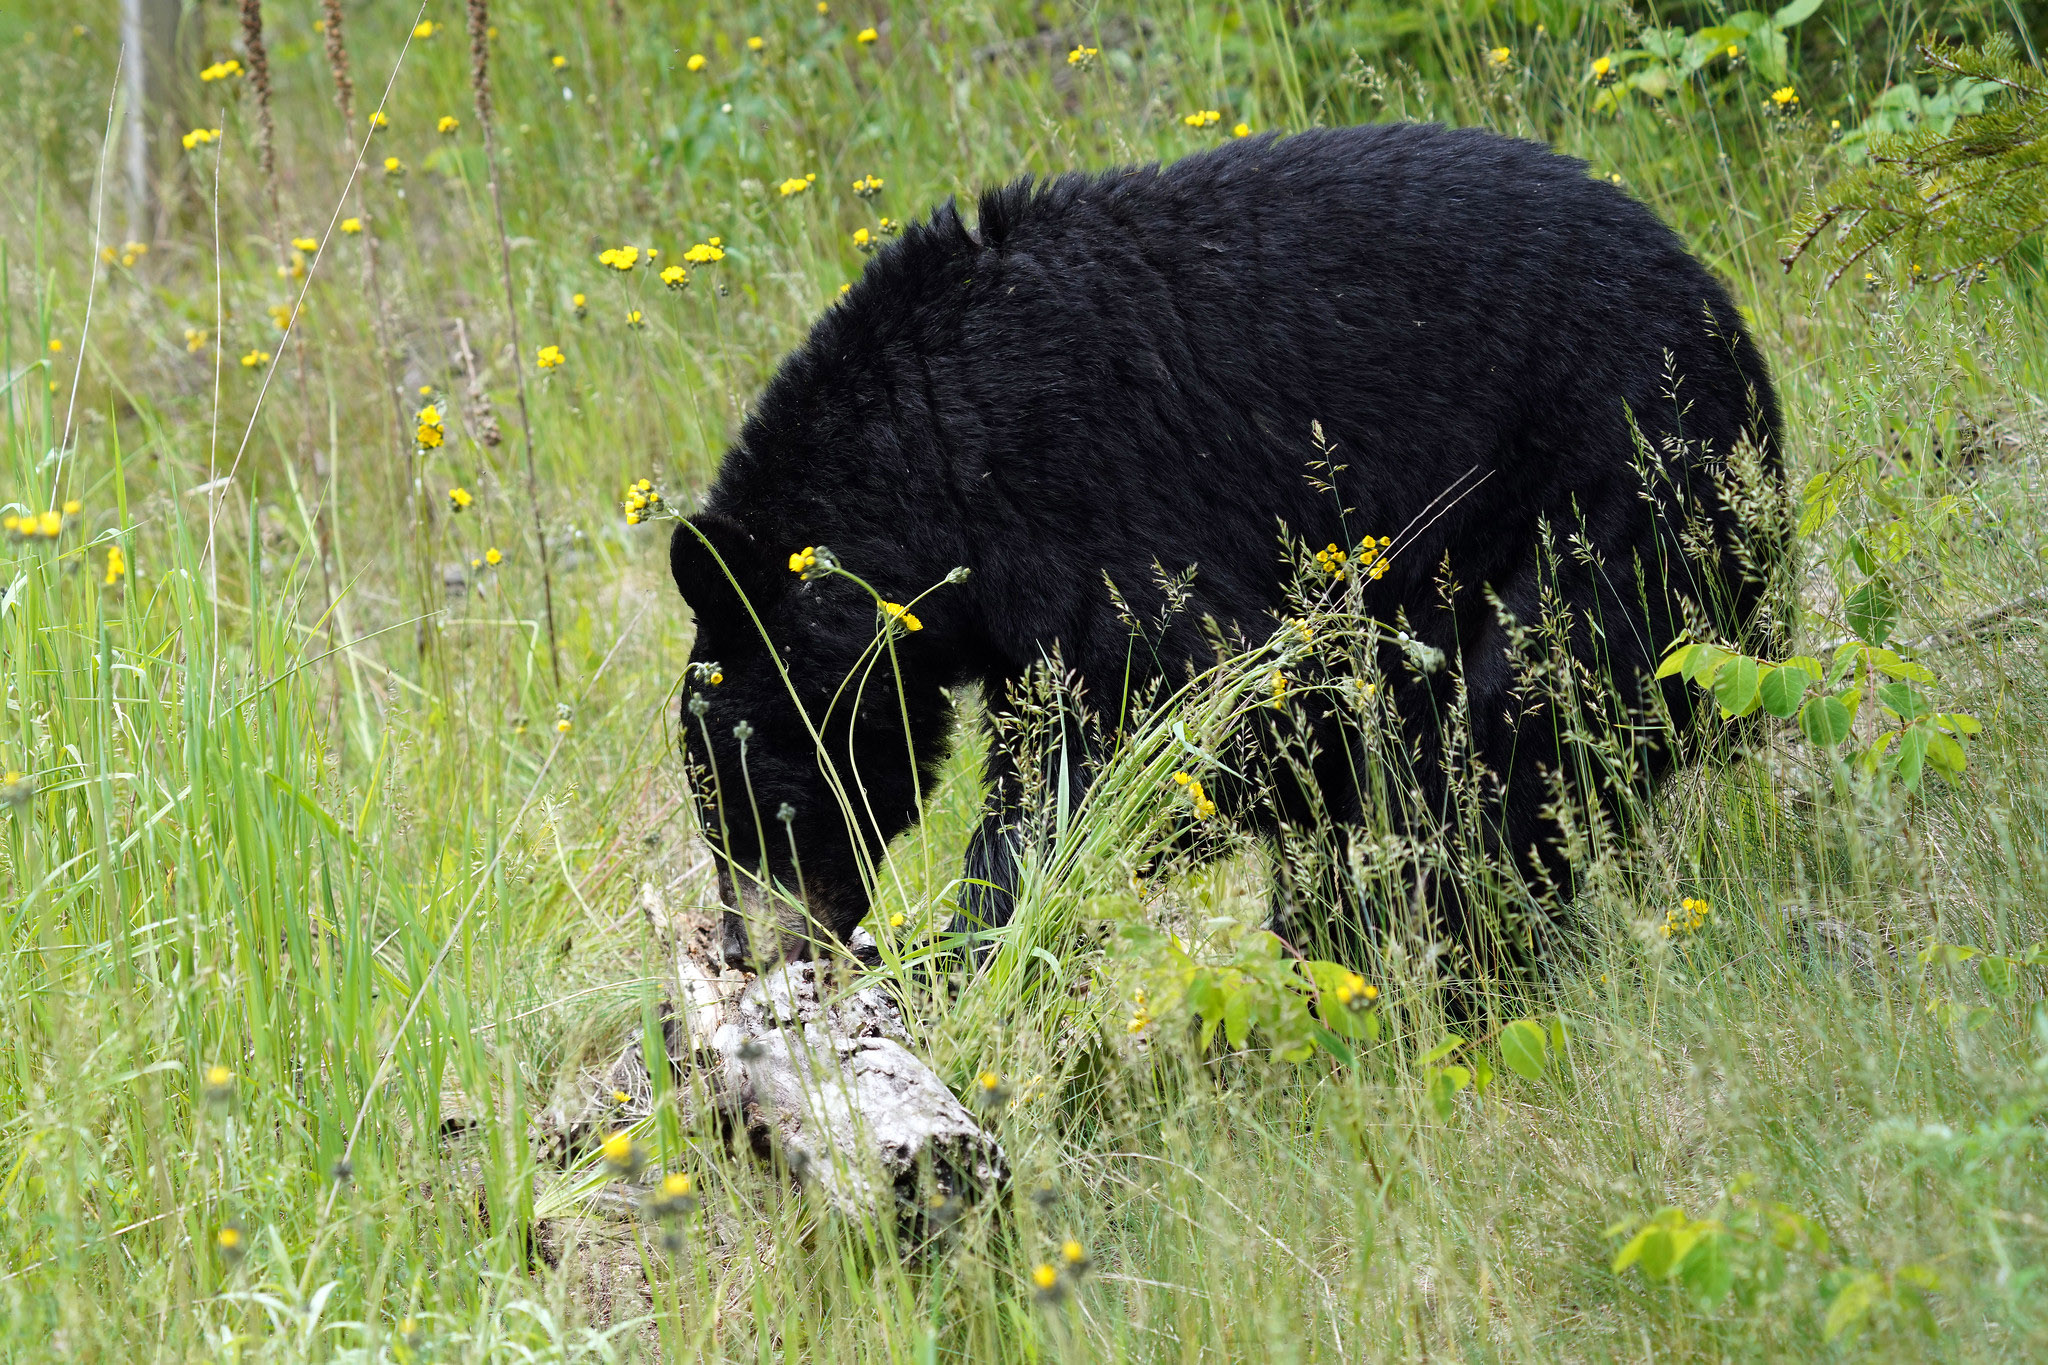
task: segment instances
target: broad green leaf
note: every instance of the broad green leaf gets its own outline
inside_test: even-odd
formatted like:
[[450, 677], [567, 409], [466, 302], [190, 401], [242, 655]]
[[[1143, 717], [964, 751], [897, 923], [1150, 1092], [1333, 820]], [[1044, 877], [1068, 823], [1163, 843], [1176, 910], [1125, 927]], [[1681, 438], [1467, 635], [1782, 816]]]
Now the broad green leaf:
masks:
[[1420, 1065], [1428, 1066], [1441, 1060], [1465, 1045], [1465, 1040], [1455, 1035], [1447, 1035], [1444, 1039], [1420, 1059]]
[[1724, 713], [1736, 717], [1745, 716], [1755, 709], [1758, 698], [1759, 672], [1757, 662], [1746, 656], [1734, 656], [1720, 669], [1713, 682], [1712, 690]]
[[1886, 1292], [1882, 1277], [1873, 1272], [1865, 1272], [1848, 1281], [1836, 1294], [1824, 1323], [1824, 1339], [1831, 1341], [1862, 1322], [1874, 1305]]
[[1913, 660], [1904, 659], [1893, 650], [1887, 648], [1870, 650], [1868, 657], [1873, 667], [1890, 677], [1923, 685], [1932, 685], [1936, 680], [1936, 675], [1925, 665]]
[[1483, 1054], [1473, 1057], [1473, 1085], [1476, 1092], [1483, 1095], [1490, 1086], [1496, 1075], [1490, 1063]]
[[1660, 664], [1655, 675], [1658, 680], [1684, 672], [1688, 666], [1695, 651], [1702, 647], [1697, 643], [1681, 640], [1674, 643]]
[[1549, 1031], [1551, 1048], [1559, 1064], [1563, 1065], [1569, 1056], [1568, 1045], [1570, 1031], [1562, 1014], [1554, 1014], [1549, 1021]]
[[1995, 998], [2008, 998], [2017, 990], [2018, 977], [2011, 959], [2001, 956], [1986, 955], [1978, 964], [1978, 973], [1986, 991]]
[[1923, 763], [1933, 733], [1924, 726], [1913, 726], [1904, 731], [1899, 741], [1897, 752], [1891, 764], [1892, 773], [1908, 791], [1916, 789], [1921, 778]]
[[1518, 1019], [1502, 1027], [1498, 1040], [1503, 1061], [1508, 1068], [1526, 1079], [1537, 1080], [1543, 1072], [1546, 1042], [1542, 1026], [1532, 1019]]
[[1929, 736], [1925, 755], [1927, 763], [1946, 776], [1952, 778], [1958, 777], [1966, 769], [1967, 755], [1962, 744], [1947, 735], [1935, 733]]
[[1463, 1066], [1450, 1066], [1434, 1070], [1430, 1075], [1427, 1094], [1441, 1121], [1448, 1121], [1454, 1112], [1455, 1096], [1470, 1084], [1471, 1072]]
[[1226, 993], [1223, 1010], [1223, 1020], [1227, 1040], [1233, 1049], [1242, 1048], [1248, 1038], [1250, 1023], [1251, 992], [1246, 983], [1238, 982]]
[[1966, 713], [1939, 713], [1931, 717], [1931, 722], [1937, 726], [1957, 734], [1974, 736], [1982, 732], [1982, 725], [1975, 717]]
[[1831, 748], [1844, 742], [1850, 736], [1853, 719], [1850, 709], [1839, 699], [1831, 696], [1818, 696], [1807, 701], [1799, 710], [1798, 717], [1801, 730], [1811, 742], [1821, 747]]
[[1812, 673], [1798, 665], [1787, 663], [1767, 668], [1760, 672], [1758, 683], [1759, 702], [1765, 711], [1781, 719], [1791, 718], [1797, 711], [1808, 689], [1817, 678], [1818, 670]]
[[1678, 1265], [1678, 1278], [1695, 1300], [1704, 1306], [1711, 1307], [1725, 1299], [1732, 1288], [1734, 1279], [1734, 1267], [1728, 1252], [1728, 1240], [1716, 1226], [1713, 1231], [1703, 1233]]
[[1792, 0], [1771, 14], [1770, 22], [1773, 28], [1782, 30], [1793, 27], [1810, 17], [1820, 8], [1822, 0]]
[[1898, 611], [1896, 594], [1885, 579], [1873, 578], [1850, 595], [1845, 605], [1845, 617], [1849, 629], [1860, 640], [1874, 646], [1883, 646], [1896, 622]]
[[1932, 709], [1911, 684], [1904, 682], [1891, 682], [1879, 686], [1875, 691], [1878, 702], [1902, 721], [1909, 722], [1930, 714]]
[[1938, 962], [1942, 965], [1955, 965], [1977, 956], [1980, 950], [1966, 945], [1935, 943], [1921, 950], [1917, 955], [1918, 961], [1924, 965]]

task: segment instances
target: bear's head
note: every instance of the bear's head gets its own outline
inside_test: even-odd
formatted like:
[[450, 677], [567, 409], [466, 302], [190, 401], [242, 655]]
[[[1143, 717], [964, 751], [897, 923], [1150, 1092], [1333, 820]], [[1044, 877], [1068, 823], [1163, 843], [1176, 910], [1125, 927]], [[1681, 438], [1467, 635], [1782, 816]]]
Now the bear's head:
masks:
[[682, 687], [680, 737], [693, 797], [714, 857], [726, 915], [720, 948], [730, 965], [812, 957], [829, 941], [844, 941], [868, 910], [878, 865], [890, 839], [913, 824], [950, 730], [950, 700], [922, 664], [917, 639], [878, 611], [872, 596], [849, 579], [792, 568], [792, 547], [762, 545], [735, 519], [707, 510], [678, 525], [671, 545], [671, 571], [696, 619], [696, 635]]

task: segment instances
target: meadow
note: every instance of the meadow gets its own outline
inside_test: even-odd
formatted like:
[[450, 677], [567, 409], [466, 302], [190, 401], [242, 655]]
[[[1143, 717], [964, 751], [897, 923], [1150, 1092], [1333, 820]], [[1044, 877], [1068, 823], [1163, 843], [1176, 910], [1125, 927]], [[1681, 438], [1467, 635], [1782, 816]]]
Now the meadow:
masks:
[[[1996, 260], [1944, 256], [1942, 230], [1853, 257], [1826, 235], [1786, 268], [1805, 213], [1885, 141], [2030, 98], [1928, 66], [1921, 42], [2007, 36], [2038, 82], [2048, 7], [1801, 0], [1772, 12], [1564, 0], [1107, 6], [1013, 0], [687, 6], [599, 0], [190, 5], [142, 164], [155, 193], [132, 196], [117, 5], [0, 3], [1, 210], [0, 607], [0, 1358], [139, 1360], [2018, 1360], [2048, 1356], [2048, 678], [2043, 675], [2048, 319], [2038, 225]], [[963, 1095], [983, 1087], [1015, 1172], [1010, 1189], [922, 1219], [844, 1217], [657, 1091], [633, 1135], [655, 1170], [689, 1175], [694, 1208], [655, 1216], [560, 1131], [589, 1082], [632, 1039], [658, 1046], [677, 937], [700, 933], [717, 895], [676, 756], [676, 696], [691, 624], [670, 583], [665, 542], [776, 362], [900, 223], [1018, 175], [1175, 158], [1234, 136], [1391, 118], [1480, 125], [1549, 143], [1653, 206], [1731, 287], [1780, 383], [1796, 539], [1780, 599], [1786, 657], [1682, 661], [1728, 709], [1759, 714], [1732, 757], [1675, 773], [1627, 842], [1588, 833], [1572, 935], [1541, 973], [1454, 1001], [1425, 932], [1315, 998], [1266, 949], [1259, 851], [1155, 875], [1134, 853], [1182, 811], [1171, 738], [1257, 701], [1269, 664], [1237, 659], [1158, 717], [1050, 832], [1011, 942], [974, 976], [940, 942], [980, 795], [975, 699], [923, 825], [892, 851], [869, 923], [924, 1057]]]

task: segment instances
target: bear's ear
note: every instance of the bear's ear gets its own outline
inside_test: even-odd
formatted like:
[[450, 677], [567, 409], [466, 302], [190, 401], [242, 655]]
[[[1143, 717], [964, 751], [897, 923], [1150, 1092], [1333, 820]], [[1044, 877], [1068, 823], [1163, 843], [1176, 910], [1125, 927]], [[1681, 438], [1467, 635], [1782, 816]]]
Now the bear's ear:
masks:
[[715, 512], [705, 512], [679, 523], [671, 542], [671, 566], [676, 585], [696, 617], [700, 636], [707, 632], [740, 644], [760, 638], [755, 616], [764, 623], [787, 584], [787, 577], [738, 522]]

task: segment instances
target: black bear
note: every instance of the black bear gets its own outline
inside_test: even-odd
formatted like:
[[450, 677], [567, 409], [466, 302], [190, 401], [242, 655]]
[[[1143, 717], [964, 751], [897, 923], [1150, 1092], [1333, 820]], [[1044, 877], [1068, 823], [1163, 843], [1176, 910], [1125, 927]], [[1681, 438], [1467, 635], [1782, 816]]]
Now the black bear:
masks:
[[[1238, 140], [1170, 164], [1023, 181], [983, 194], [971, 228], [949, 203], [884, 248], [767, 385], [702, 504], [672, 539], [672, 573], [698, 624], [680, 724], [727, 904], [779, 929], [783, 954], [853, 931], [886, 842], [910, 826], [950, 734], [949, 687], [978, 682], [991, 709], [1050, 655], [1098, 700], [1215, 662], [1217, 630], [1264, 638], [1285, 608], [1291, 545], [1358, 554], [1381, 533], [1408, 527], [1401, 550], [1361, 588], [1366, 609], [1459, 665], [1401, 688], [1441, 691], [1455, 672], [1469, 693], [1471, 758], [1491, 775], [1487, 841], [1568, 884], [1545, 805], [1560, 739], [1512, 713], [1508, 624], [1561, 604], [1576, 620], [1570, 651], [1640, 703], [1661, 651], [1694, 620], [1740, 638], [1756, 621], [1769, 549], [1744, 548], [1742, 499], [1728, 490], [1738, 454], [1767, 489], [1777, 482], [1778, 411], [1766, 368], [1725, 291], [1653, 213], [1567, 156], [1483, 131], [1387, 124]], [[990, 805], [968, 856], [968, 918], [1002, 924], [1016, 885], [1017, 774], [1000, 742], [989, 758]], [[1157, 571], [1191, 567], [1183, 609], [1134, 657], [1123, 594], [1158, 596]], [[1424, 803], [1446, 804], [1439, 756], [1417, 739]], [[727, 952], [744, 952], [743, 919], [728, 913]], [[1329, 794], [1326, 809], [1355, 816], [1357, 795]], [[1239, 812], [1270, 831], [1287, 810]], [[879, 622], [894, 656], [876, 655]], [[1465, 588], [1446, 606], [1446, 575]]]

